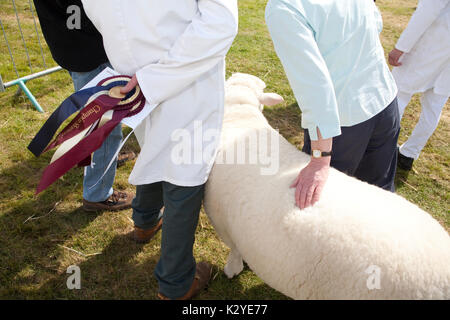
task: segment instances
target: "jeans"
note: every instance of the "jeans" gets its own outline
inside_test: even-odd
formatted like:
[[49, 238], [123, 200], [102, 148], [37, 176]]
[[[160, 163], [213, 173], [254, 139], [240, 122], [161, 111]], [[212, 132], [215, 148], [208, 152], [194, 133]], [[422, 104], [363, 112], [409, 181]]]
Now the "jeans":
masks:
[[[394, 192], [395, 188], [394, 181], [396, 172], [397, 160], [397, 142], [400, 130], [400, 120], [397, 102], [397, 97], [393, 102], [382, 111], [368, 120], [350, 127], [341, 127], [341, 135], [333, 138], [331, 166], [340, 171], [361, 180], [377, 186], [386, 190]], [[311, 145], [308, 130], [305, 131], [303, 152], [311, 154]]]
[[159, 284], [159, 292], [171, 299], [176, 299], [185, 295], [192, 284], [196, 270], [196, 264], [193, 254], [193, 247], [195, 239], [195, 232], [199, 218], [199, 214], [204, 193], [204, 185], [192, 187], [185, 187], [177, 186], [167, 182], [158, 182], [145, 185], [137, 185], [136, 190], [136, 195], [132, 203], [133, 213], [132, 217], [136, 226], [146, 230], [155, 226], [162, 216], [160, 210], [164, 205], [161, 246], [161, 255], [155, 270], [155, 275]]
[[[88, 201], [93, 202], [101, 202], [109, 198], [113, 192], [112, 186], [115, 178], [117, 163], [117, 159], [115, 159], [112, 165], [105, 174], [103, 178], [99, 181], [110, 161], [119, 147], [123, 137], [121, 125], [118, 125], [111, 133], [103, 143], [101, 147], [93, 153], [91, 166], [85, 167], [83, 186], [83, 198]], [[69, 72], [73, 80], [75, 91], [78, 91], [102, 71], [107, 67], [111, 67], [110, 63], [106, 63], [89, 72]]]

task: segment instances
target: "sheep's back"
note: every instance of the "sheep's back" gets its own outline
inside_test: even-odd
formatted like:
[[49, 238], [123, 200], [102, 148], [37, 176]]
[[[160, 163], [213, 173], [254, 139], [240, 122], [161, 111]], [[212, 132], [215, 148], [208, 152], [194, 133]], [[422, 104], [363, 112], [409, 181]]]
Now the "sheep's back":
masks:
[[[230, 237], [252, 270], [267, 283], [274, 288], [293, 298], [342, 299], [377, 299], [450, 298], [450, 237], [440, 224], [427, 213], [401, 197], [350, 177], [332, 168], [320, 201], [313, 206], [304, 210], [297, 208], [294, 202], [294, 189], [288, 188], [301, 168], [305, 166], [309, 158], [280, 136], [279, 144], [280, 164], [278, 172], [273, 175], [261, 175], [260, 166], [247, 164], [215, 164], [210, 175], [205, 196], [205, 208], [213, 223]], [[222, 143], [218, 158], [232, 148], [232, 140], [239, 138], [242, 133], [239, 126], [247, 123], [258, 130], [271, 130], [267, 123], [255, 117], [235, 114], [231, 125], [226, 125], [227, 118], [233, 118], [233, 113], [226, 116], [222, 135], [228, 137], [228, 143]], [[381, 288], [371, 288], [369, 283], [379, 271]]]

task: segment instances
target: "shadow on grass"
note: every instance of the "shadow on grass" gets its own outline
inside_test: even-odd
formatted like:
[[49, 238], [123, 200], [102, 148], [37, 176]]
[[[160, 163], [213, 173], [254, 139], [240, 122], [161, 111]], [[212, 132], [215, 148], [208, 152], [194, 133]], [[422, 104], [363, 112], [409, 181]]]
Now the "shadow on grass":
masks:
[[[97, 218], [96, 214], [84, 212], [81, 208], [83, 169], [78, 167], [64, 176], [64, 180], [59, 180], [39, 195], [35, 196], [34, 192], [44, 168], [48, 163], [50, 157], [46, 155], [41, 158], [30, 157], [21, 161], [25, 157], [19, 154], [16, 160], [12, 159], [12, 165], [0, 171], [0, 190], [5, 201], [1, 206], [0, 219], [0, 297], [9, 299], [14, 298], [18, 299], [35, 297], [35, 288], [60, 272], [60, 263], [58, 259], [61, 249], [60, 245], [69, 240], [81, 230], [87, 227]], [[43, 296], [44, 299], [52, 296]]]
[[[122, 234], [127, 230], [116, 228], [112, 236], [103, 239], [97, 234], [91, 238], [87, 230], [91, 224], [94, 233], [100, 233], [104, 230], [95, 230], [95, 220], [102, 215], [84, 212], [81, 208], [83, 168], [72, 169], [64, 176], [64, 180], [59, 180], [36, 197], [34, 193], [44, 168], [48, 165], [51, 155], [46, 153], [37, 159], [26, 152], [10, 153], [8, 167], [2, 166], [0, 174], [0, 190], [6, 201], [1, 205], [0, 220], [0, 298], [7, 299], [157, 299], [158, 285], [153, 273], [159, 257], [159, 237], [155, 238], [150, 244], [143, 246], [130, 241]], [[211, 283], [208, 289], [201, 293], [198, 299], [262, 299], [284, 299], [285, 297], [264, 284], [246, 285], [247, 279], [255, 280], [253, 273], [247, 268], [238, 276], [231, 280], [227, 279], [221, 268], [216, 263], [214, 270], [215, 279]], [[96, 256], [83, 257], [65, 251], [60, 245], [66, 245], [77, 250], [79, 241], [84, 241], [87, 246], [98, 239], [107, 242]], [[67, 279], [70, 275], [65, 272], [68, 264], [76, 264], [81, 268], [82, 290], [68, 290], [66, 284]], [[124, 149], [139, 152], [139, 147], [133, 135]], [[124, 135], [128, 134], [131, 129], [125, 128]], [[296, 112], [293, 107], [289, 107], [292, 113]], [[283, 110], [275, 111], [276, 116]], [[38, 218], [34, 220], [29, 217]]]
[[279, 107], [265, 108], [263, 113], [269, 123], [274, 129], [278, 129], [280, 134], [284, 136], [288, 141], [292, 142], [298, 146], [299, 142], [303, 143], [303, 130], [301, 127], [301, 113], [297, 103], [296, 103], [283, 107]]
[[[81, 205], [82, 184], [82, 169], [76, 169], [66, 175], [64, 181], [58, 181], [52, 186], [37, 197], [33, 195], [42, 167], [41, 163], [48, 160], [31, 158], [24, 161], [18, 161], [3, 171], [0, 186], [10, 199], [8, 209], [0, 214], [0, 298], [7, 299], [157, 299], [158, 285], [153, 273], [159, 257], [160, 235], [146, 246], [137, 244], [127, 239], [124, 233], [126, 228], [115, 230], [110, 241], [99, 235], [103, 230], [92, 230], [96, 234], [92, 236], [85, 230], [101, 215], [84, 212], [80, 207], [74, 209], [73, 206]], [[249, 299], [285, 299], [285, 297], [264, 284], [255, 284], [248, 289], [243, 287], [249, 277], [253, 283], [255, 276], [247, 267], [241, 275], [229, 280], [216, 263], [213, 274], [215, 278], [207, 289], [197, 299], [228, 299], [232, 300]], [[82, 257], [74, 253], [68, 253], [61, 245], [77, 248], [78, 241], [88, 244], [96, 240], [107, 241], [97, 256]], [[65, 272], [68, 264], [76, 264], [81, 268], [82, 290], [69, 290], [66, 285], [67, 279], [70, 275]], [[32, 216], [40, 219], [25, 221]], [[61, 203], [55, 207], [56, 202]], [[109, 215], [115, 213], [103, 213]]]
[[253, 285], [249, 288], [245, 288], [242, 284], [247, 282], [247, 278], [256, 279], [254, 274], [244, 261], [244, 269], [240, 274], [229, 280], [222, 269], [214, 265], [213, 274], [214, 281], [211, 282], [208, 289], [199, 297], [203, 299], [226, 300], [282, 300], [291, 299], [272, 288], [258, 279], [261, 283]]
[[[78, 265], [81, 272], [81, 290], [67, 290], [66, 282], [69, 275], [64, 272], [46, 283], [34, 293], [38, 296], [43, 296], [55, 299], [134, 299], [147, 299], [152, 300], [157, 299], [158, 283], [153, 273], [159, 258], [159, 254], [153, 254], [142, 263], [136, 263], [134, 259], [141, 251], [159, 246], [159, 239], [155, 239], [146, 246], [132, 242], [124, 235], [117, 235], [101, 253]], [[231, 280], [227, 279], [223, 272], [217, 266], [213, 266], [213, 275], [217, 275], [215, 279], [211, 281], [208, 288], [200, 293], [195, 299], [214, 300], [223, 300], [261, 299], [261, 296], [267, 293], [267, 299], [285, 299], [287, 298], [264, 284], [254, 286], [248, 290], [243, 290], [238, 277]], [[244, 272], [251, 272], [248, 268]]]
[[405, 181], [407, 181], [409, 176], [412, 171], [413, 170], [404, 170], [398, 167], [397, 167], [396, 171], [395, 180], [395, 187], [398, 188], [402, 187], [406, 185], [409, 187], [411, 187], [412, 186]]
[[[144, 250], [148, 249], [129, 240], [126, 235], [117, 235], [99, 255], [93, 256], [81, 263], [77, 264], [80, 268], [81, 274], [81, 290], [67, 290], [66, 281], [70, 275], [63, 272], [58, 273], [40, 287], [32, 292], [25, 290], [17, 290], [14, 295], [28, 298], [39, 299], [130, 299], [138, 300], [143, 299], [157, 300], [158, 284], [153, 274], [160, 254], [153, 254], [142, 263], [136, 263], [134, 258]], [[213, 275], [215, 279], [211, 281], [208, 288], [200, 293], [195, 299], [206, 300], [260, 300], [263, 295], [267, 299], [287, 299], [285, 296], [264, 284], [255, 285], [246, 291], [241, 284], [239, 276], [228, 280], [222, 270], [213, 265]], [[154, 239], [148, 246], [155, 247], [159, 246], [159, 239]], [[247, 266], [242, 273], [244, 277], [252, 272]]]
[[[34, 287], [46, 280], [42, 280], [53, 277], [59, 272], [60, 266], [58, 259], [59, 244], [69, 239], [80, 230], [89, 225], [97, 216], [92, 214], [88, 215], [79, 209], [67, 213], [53, 212], [51, 218], [45, 218], [31, 222], [25, 222], [24, 214], [34, 205], [34, 201], [27, 201], [0, 217], [1, 232], [0, 241], [0, 277], [2, 285], [0, 289], [0, 297], [17, 299], [30, 298], [34, 297]], [[48, 295], [41, 298], [50, 298]], [[34, 213], [29, 212], [30, 216]]]
[[[156, 297], [148, 295], [147, 291], [151, 293], [156, 290], [148, 290], [148, 279], [151, 286], [157, 284], [152, 276], [148, 277], [144, 269], [151, 270], [157, 258], [151, 259], [143, 265], [136, 266], [130, 262], [131, 258], [142, 250], [142, 246], [131, 243], [121, 235], [114, 236], [99, 255], [82, 258], [75, 253], [67, 255], [61, 245], [74, 239], [78, 240], [80, 232], [94, 222], [101, 214], [84, 212], [81, 207], [83, 173], [81, 168], [71, 170], [63, 179], [58, 181], [38, 196], [34, 196], [34, 191], [47, 160], [31, 158], [24, 161], [18, 161], [1, 172], [0, 188], [8, 200], [8, 208], [0, 214], [0, 299], [96, 299], [138, 298], [142, 296], [150, 299]], [[83, 290], [68, 290], [66, 284], [67, 279], [66, 264], [75, 262], [81, 268]], [[87, 238], [88, 244], [96, 240]], [[81, 206], [73, 209], [74, 204]]]
[[[115, 236], [109, 244], [104, 248], [100, 254], [90, 257], [85, 261], [78, 264], [81, 274], [81, 290], [69, 290], [66, 285], [69, 274], [63, 272], [54, 277], [33, 293], [37, 296], [44, 296], [53, 299], [156, 299], [157, 289], [157, 283], [152, 273], [157, 261], [158, 256], [152, 256], [141, 264], [134, 261], [134, 257], [144, 250], [144, 245], [133, 243], [125, 234]], [[149, 245], [156, 244], [156, 240]]]

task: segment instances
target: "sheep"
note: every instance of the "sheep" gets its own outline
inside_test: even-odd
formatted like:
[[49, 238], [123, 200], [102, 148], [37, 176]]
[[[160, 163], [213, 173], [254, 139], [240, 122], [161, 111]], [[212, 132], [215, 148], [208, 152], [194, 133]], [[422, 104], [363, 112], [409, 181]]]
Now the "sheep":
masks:
[[[271, 287], [294, 299], [450, 299], [450, 237], [446, 230], [429, 214], [400, 196], [356, 179], [336, 170], [331, 169], [320, 200], [312, 206], [301, 210], [295, 205], [294, 190], [290, 186], [302, 168], [308, 163], [310, 156], [300, 151], [271, 128], [261, 111], [263, 105], [273, 105], [282, 101], [281, 97], [275, 94], [264, 93], [265, 83], [255, 76], [237, 73], [227, 80], [222, 135], [219, 149], [205, 189], [204, 208], [218, 235], [231, 250], [223, 271], [229, 279], [237, 275], [243, 270], [243, 259], [252, 271]], [[270, 174], [262, 174], [262, 165], [258, 163], [237, 164], [232, 161], [224, 161], [228, 153], [234, 156], [237, 141], [245, 140], [251, 132], [269, 132], [279, 143], [270, 143], [269, 153], [275, 159], [279, 157], [279, 167]], [[254, 146], [247, 144], [244, 150], [255, 152]], [[258, 139], [258, 148], [269, 143], [269, 138], [262, 143]]]

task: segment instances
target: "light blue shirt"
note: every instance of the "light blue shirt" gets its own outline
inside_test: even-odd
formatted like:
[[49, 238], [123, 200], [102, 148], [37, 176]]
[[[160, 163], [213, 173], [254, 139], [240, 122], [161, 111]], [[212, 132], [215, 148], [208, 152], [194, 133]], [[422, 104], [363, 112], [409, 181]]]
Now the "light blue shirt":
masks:
[[275, 49], [282, 63], [294, 94], [302, 111], [302, 127], [308, 129], [311, 140], [317, 140], [317, 127], [324, 139], [340, 135], [341, 127], [352, 126], [368, 120], [388, 106], [394, 99], [397, 93], [395, 82], [385, 60], [384, 53], [379, 37], [382, 27], [381, 16], [373, 0], [269, 0], [266, 9], [266, 22], [274, 44]]

